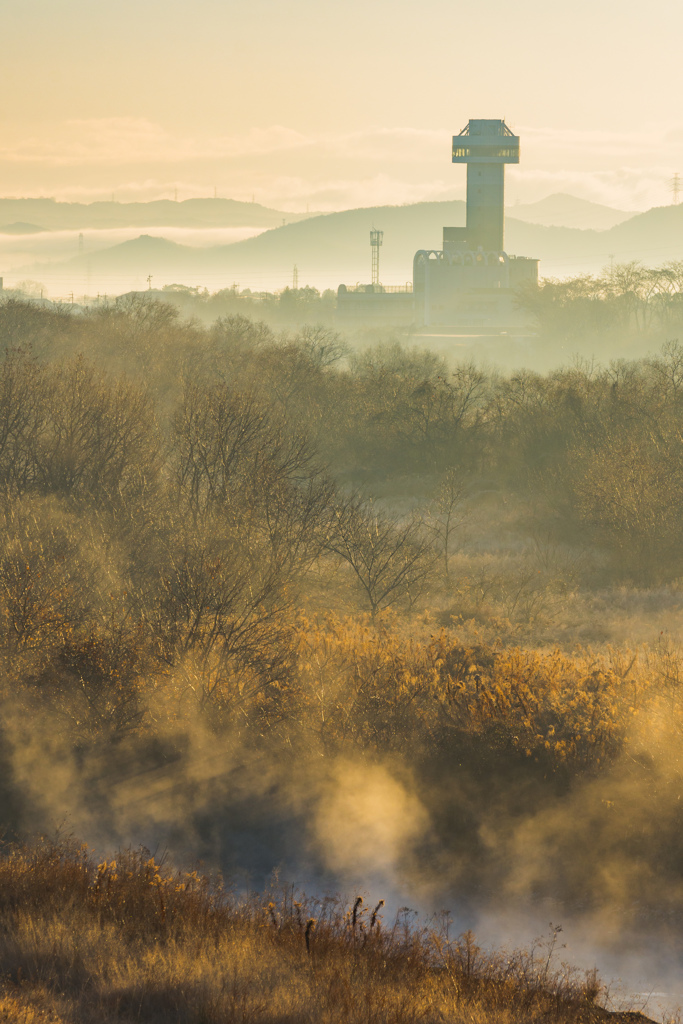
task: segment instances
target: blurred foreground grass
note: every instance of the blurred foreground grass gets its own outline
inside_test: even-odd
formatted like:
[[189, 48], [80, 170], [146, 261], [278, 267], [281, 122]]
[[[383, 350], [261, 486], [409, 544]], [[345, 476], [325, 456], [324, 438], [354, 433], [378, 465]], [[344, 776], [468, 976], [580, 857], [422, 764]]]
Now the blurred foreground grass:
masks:
[[85, 846], [40, 841], [30, 847], [4, 846], [0, 861], [0, 1020], [20, 1024], [101, 1024], [136, 1021], [187, 1024], [337, 1022], [384, 1024], [414, 1021], [513, 1024], [549, 1022], [645, 1021], [639, 1013], [610, 1014], [599, 1005], [601, 985], [594, 971], [584, 976], [555, 961], [555, 935], [532, 951], [489, 953], [478, 947], [471, 932], [450, 940], [446, 927], [412, 926], [401, 911], [393, 922], [382, 918], [382, 903], [367, 908], [359, 897], [350, 908], [337, 898], [311, 900], [284, 889], [238, 897], [218, 879], [164, 869], [147, 851], [121, 853], [115, 861], [96, 863]]

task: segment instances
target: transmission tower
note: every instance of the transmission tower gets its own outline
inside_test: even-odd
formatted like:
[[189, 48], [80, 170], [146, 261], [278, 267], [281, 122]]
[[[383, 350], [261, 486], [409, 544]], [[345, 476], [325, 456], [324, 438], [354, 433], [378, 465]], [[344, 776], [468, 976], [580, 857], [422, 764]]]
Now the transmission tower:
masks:
[[370, 242], [372, 250], [372, 273], [371, 282], [374, 286], [379, 284], [379, 249], [383, 242], [383, 232], [373, 228], [370, 233]]
[[293, 268], [293, 285], [292, 283], [293, 290], [298, 290], [298, 268], [296, 263]]
[[681, 179], [679, 174], [677, 171], [672, 178], [669, 185], [669, 189], [672, 193], [673, 197], [673, 204], [678, 206], [681, 189]]

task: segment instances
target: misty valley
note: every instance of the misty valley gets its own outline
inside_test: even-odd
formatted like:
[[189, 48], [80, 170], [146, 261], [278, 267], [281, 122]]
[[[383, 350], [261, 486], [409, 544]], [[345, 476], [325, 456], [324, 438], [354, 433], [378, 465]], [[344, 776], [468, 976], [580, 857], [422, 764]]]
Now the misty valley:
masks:
[[678, 90], [683, 4], [574, 0], [568, 5], [534, 2], [250, 0], [0, 0], [0, 1024], [683, 1024], [683, 118]]
[[341, 332], [319, 293], [303, 289], [265, 304], [234, 292], [217, 299], [183, 288], [80, 306], [49, 303], [14, 290], [0, 301], [0, 655], [2, 659], [0, 956], [11, 987], [0, 993], [0, 1019], [27, 1021], [582, 1021], [664, 1019], [680, 998], [683, 892], [681, 577], [683, 573], [683, 353], [676, 265], [653, 272], [633, 264], [597, 276], [542, 283], [522, 296], [537, 329], [524, 348], [505, 338], [466, 347], [379, 325]]

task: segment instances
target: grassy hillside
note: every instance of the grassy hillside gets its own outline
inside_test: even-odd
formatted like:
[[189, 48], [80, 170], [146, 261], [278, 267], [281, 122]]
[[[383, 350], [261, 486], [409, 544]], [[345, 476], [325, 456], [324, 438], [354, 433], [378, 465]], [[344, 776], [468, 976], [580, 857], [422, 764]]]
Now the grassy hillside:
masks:
[[31, 849], [4, 847], [0, 861], [0, 910], [4, 922], [0, 942], [0, 1020], [19, 1024], [128, 1024], [138, 1020], [147, 1024], [338, 1024], [411, 1024], [415, 1022], [461, 1024], [647, 1024], [641, 1013], [610, 1013], [600, 1006], [601, 984], [593, 971], [584, 977], [559, 963], [556, 934], [535, 951], [483, 951], [470, 933], [450, 937], [446, 921], [427, 927], [414, 926], [410, 912], [386, 915], [383, 900], [367, 906], [360, 896], [349, 905], [335, 897], [315, 901], [291, 890], [274, 889], [239, 898], [220, 882], [189, 871], [170, 871], [148, 853], [124, 852], [97, 864], [85, 847], [41, 843]]

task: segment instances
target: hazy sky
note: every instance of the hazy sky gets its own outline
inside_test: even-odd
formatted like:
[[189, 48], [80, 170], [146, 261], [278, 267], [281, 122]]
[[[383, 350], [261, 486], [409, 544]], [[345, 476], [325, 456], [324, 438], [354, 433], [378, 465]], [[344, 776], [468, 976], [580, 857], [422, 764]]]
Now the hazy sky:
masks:
[[397, 0], [247, 0], [185, 0], [0, 0], [0, 34], [3, 56], [0, 72], [0, 195], [48, 195], [72, 199], [142, 199], [219, 194], [291, 209], [324, 209], [464, 196], [465, 169], [450, 165], [450, 138], [472, 117], [504, 117], [522, 137], [522, 163], [508, 172], [508, 203], [527, 202], [559, 190], [633, 210], [670, 202], [666, 181], [683, 166], [683, 99], [679, 85], [683, 9], [669, 0], [577, 0], [563, 5], [547, 0], [431, 0], [424, 2]]

